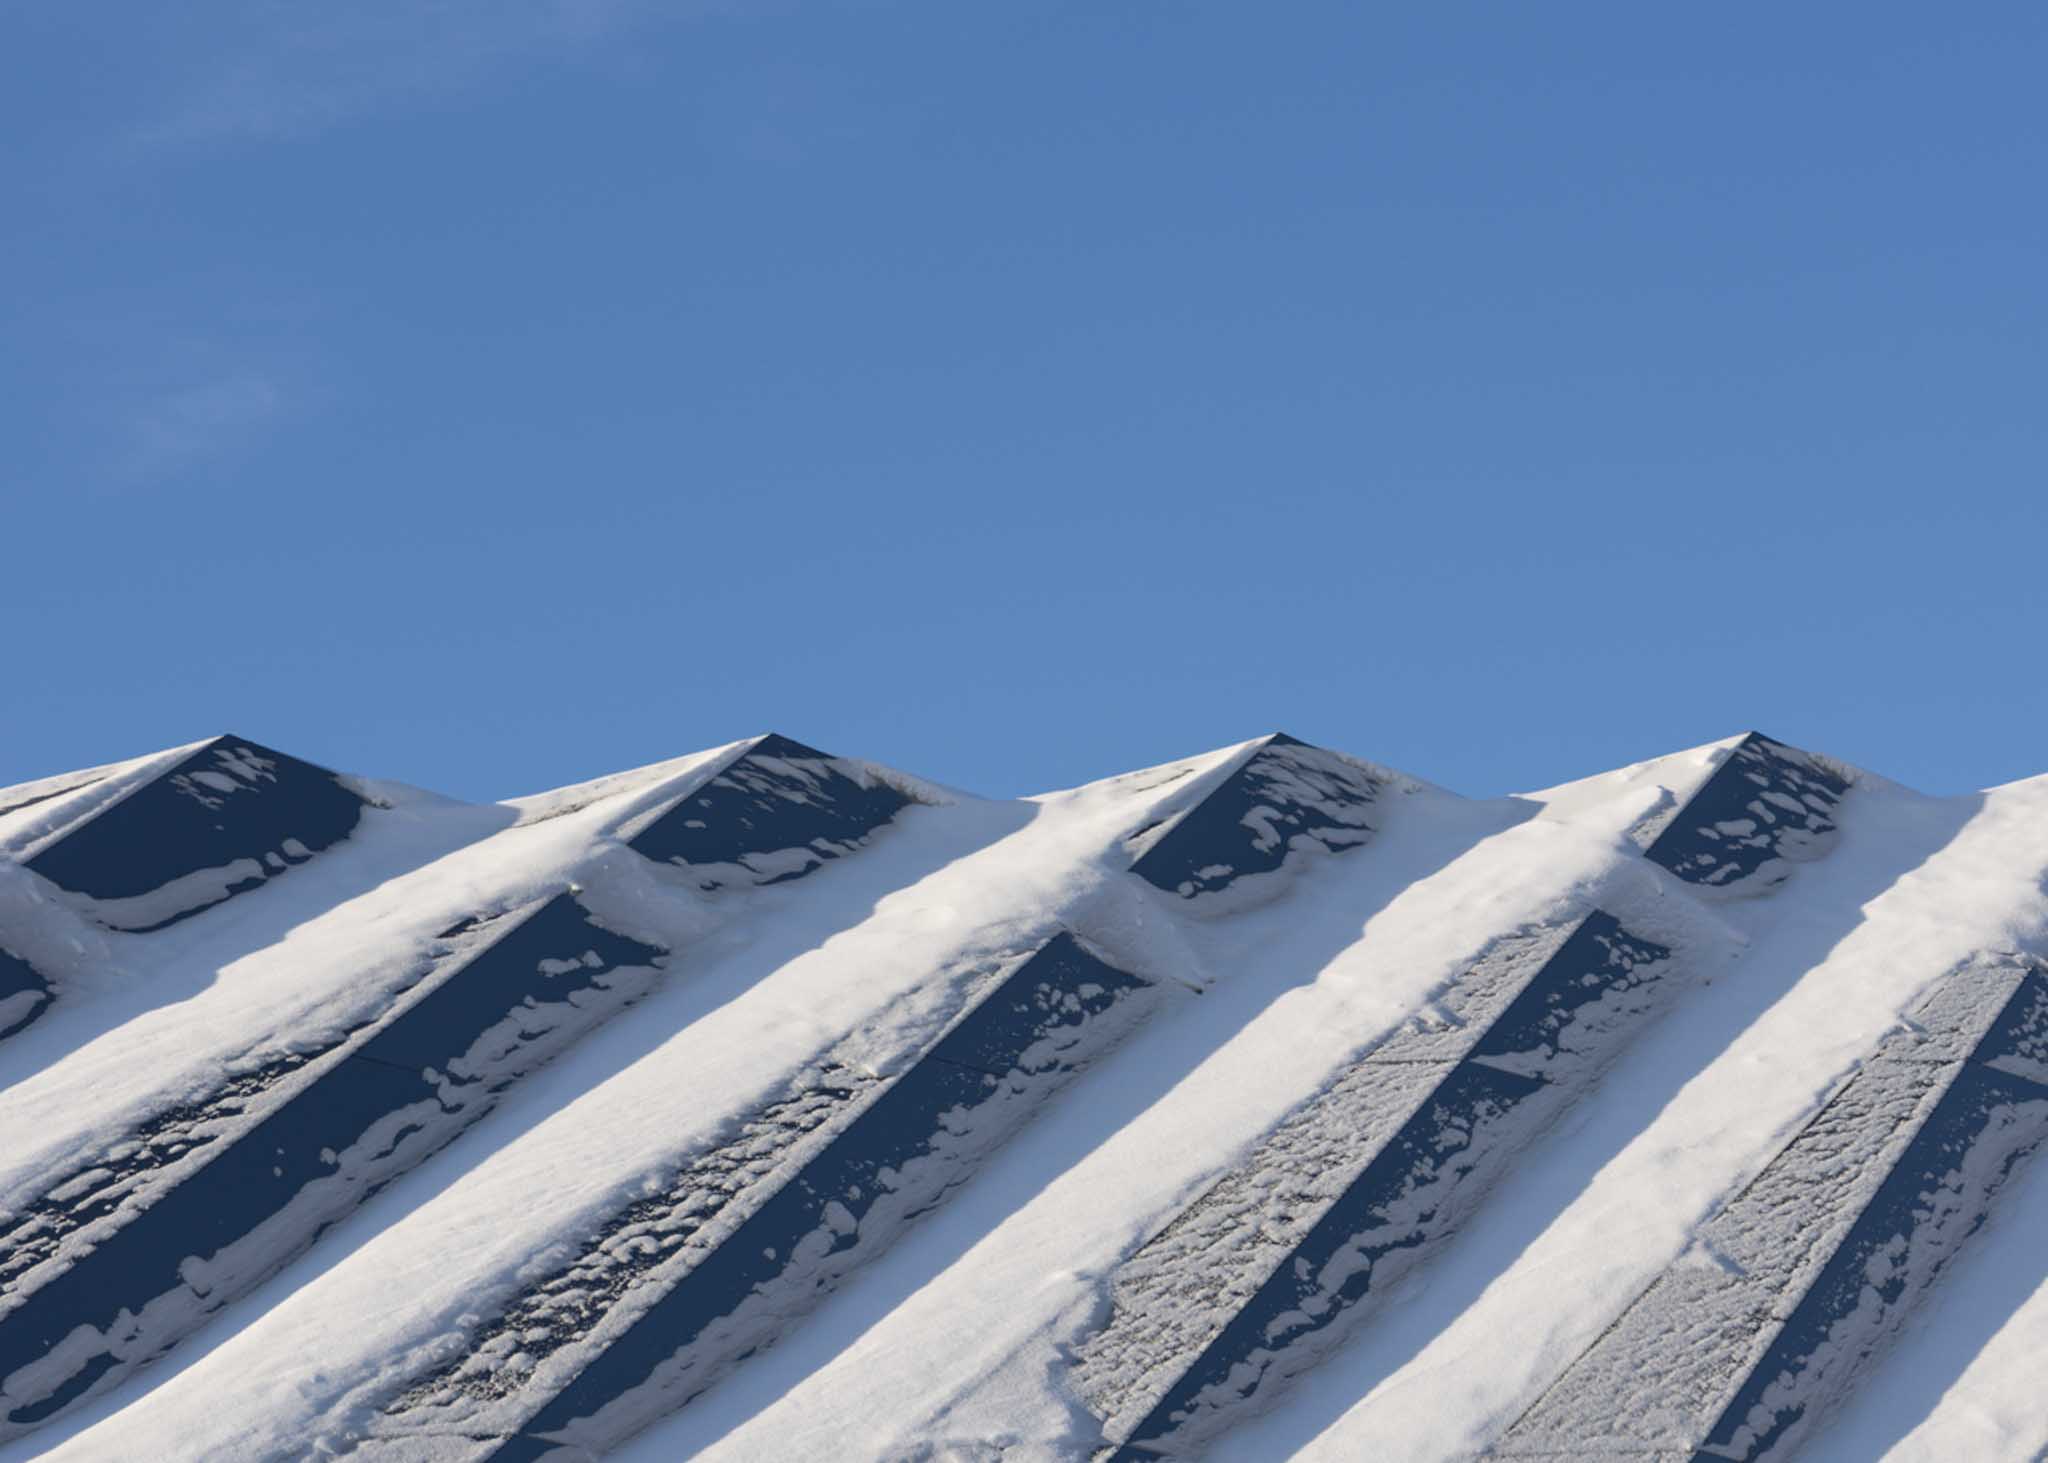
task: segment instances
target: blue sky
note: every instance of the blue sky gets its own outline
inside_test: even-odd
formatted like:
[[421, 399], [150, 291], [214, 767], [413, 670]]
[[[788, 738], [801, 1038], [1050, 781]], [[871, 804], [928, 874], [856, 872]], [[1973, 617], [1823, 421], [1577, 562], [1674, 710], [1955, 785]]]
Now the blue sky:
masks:
[[0, 784], [232, 730], [323, 762], [477, 798], [518, 794], [770, 729], [992, 794], [1058, 787], [1280, 728], [1479, 795], [1548, 784], [1756, 726], [1937, 792], [2046, 772], [2048, 144], [2040, 101], [2048, 15], [2039, 5], [1430, 6], [562, 0], [228, 0], [187, 7], [31, 2], [0, 18], [5, 333], [0, 369], [8, 676]]

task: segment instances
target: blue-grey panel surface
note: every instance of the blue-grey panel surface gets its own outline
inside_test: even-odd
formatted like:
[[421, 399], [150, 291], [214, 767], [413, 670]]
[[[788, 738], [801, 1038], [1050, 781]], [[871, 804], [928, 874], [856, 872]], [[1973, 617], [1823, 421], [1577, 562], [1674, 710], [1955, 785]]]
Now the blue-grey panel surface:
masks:
[[0, 1403], [7, 1432], [36, 1423], [83, 1396], [106, 1376], [137, 1366], [181, 1338], [210, 1313], [261, 1282], [382, 1185], [423, 1160], [488, 1111], [497, 1093], [639, 992], [638, 984], [612, 980], [612, 972], [646, 967], [666, 952], [603, 929], [566, 893], [545, 903], [229, 1142], [75, 1260], [0, 1313]]
[[742, 756], [631, 839], [630, 846], [652, 860], [690, 865], [708, 890], [729, 882], [776, 883], [804, 876], [826, 860], [850, 851], [909, 804], [910, 799], [886, 782], [849, 775], [849, 768], [827, 754], [775, 734], [760, 739]]
[[[133, 901], [133, 907], [96, 909], [96, 918], [121, 929], [158, 929], [250, 888], [344, 839], [355, 829], [366, 804], [331, 772], [243, 739], [222, 736], [91, 816], [28, 860], [26, 866], [63, 888], [99, 902]], [[202, 873], [219, 876], [183, 893], [167, 888]]]
[[1359, 845], [1373, 834], [1370, 812], [1384, 783], [1353, 761], [1277, 733], [1233, 773], [1177, 819], [1135, 861], [1131, 870], [1161, 889], [1187, 897], [1224, 888], [1241, 877], [1278, 869], [1298, 840], [1334, 850]]

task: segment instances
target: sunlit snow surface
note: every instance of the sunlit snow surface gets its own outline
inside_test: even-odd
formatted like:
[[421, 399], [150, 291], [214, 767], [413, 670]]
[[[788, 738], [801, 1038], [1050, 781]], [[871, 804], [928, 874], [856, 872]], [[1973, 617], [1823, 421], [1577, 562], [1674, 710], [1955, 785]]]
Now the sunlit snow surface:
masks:
[[465, 805], [225, 736], [0, 792], [0, 1459], [939, 1459], [2012, 1458], [2048, 1457], [2048, 1163], [2028, 1162], [2048, 1132], [2048, 779], [1939, 800], [1752, 733], [1525, 797], [1471, 800], [1280, 735], [1036, 799], [989, 801], [770, 735], [502, 805]]

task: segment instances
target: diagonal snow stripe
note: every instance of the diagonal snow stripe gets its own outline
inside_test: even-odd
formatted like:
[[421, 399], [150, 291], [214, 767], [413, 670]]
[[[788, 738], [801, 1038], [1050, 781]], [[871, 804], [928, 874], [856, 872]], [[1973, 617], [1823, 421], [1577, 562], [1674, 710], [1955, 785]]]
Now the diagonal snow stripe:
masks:
[[[570, 894], [546, 901], [418, 999], [350, 1045], [327, 1055], [311, 1080], [139, 1206], [123, 1205], [110, 1216], [100, 1187], [51, 1195], [91, 1206], [90, 1248], [72, 1246], [55, 1256], [65, 1267], [38, 1281], [40, 1266], [21, 1277], [14, 1302], [0, 1317], [0, 1435], [19, 1433], [174, 1345], [208, 1315], [266, 1279], [382, 1185], [427, 1158], [490, 1109], [503, 1089], [645, 990], [665, 952], [603, 929]], [[287, 1059], [271, 1083], [305, 1064]]]
[[783, 1326], [971, 1175], [980, 1160], [1088, 1063], [1117, 1043], [1149, 1008], [1150, 984], [1104, 964], [1063, 933], [1043, 948], [976, 1006], [737, 1228], [709, 1260], [691, 1269], [491, 1456], [506, 1461], [544, 1455], [558, 1444], [601, 1447], [693, 1397], [744, 1356], [769, 1343]]
[[467, 1419], [480, 1405], [513, 1396], [533, 1380], [534, 1371], [559, 1351], [583, 1343], [619, 1306], [662, 1278], [655, 1273], [681, 1254], [702, 1260], [746, 1212], [833, 1135], [828, 1126], [843, 1119], [879, 1086], [881, 1079], [830, 1061], [798, 1082], [794, 1092], [748, 1115], [732, 1138], [697, 1156], [660, 1190], [628, 1204], [597, 1229], [572, 1262], [530, 1286], [467, 1338], [464, 1350], [391, 1402], [384, 1410], [409, 1432], [451, 1426], [434, 1418]]
[[1080, 1348], [1072, 1380], [1126, 1458], [1177, 1455], [1232, 1422], [1251, 1398], [1314, 1364], [1358, 1318], [1370, 1292], [1382, 1292], [1463, 1220], [1513, 1155], [1590, 1081], [1623, 1034], [1660, 997], [1672, 951], [1628, 932], [1611, 916], [1596, 910], [1566, 932], [1545, 931], [1497, 942], [1443, 1002], [1458, 1024], [1398, 1031], [1290, 1119], [1127, 1263], [1114, 1280], [1111, 1321]]
[[256, 886], [351, 835], [367, 804], [332, 772], [240, 738], [222, 736], [135, 788], [54, 839], [25, 861], [31, 870], [86, 900], [92, 917], [113, 928], [138, 932], [162, 928]]
[[1334, 851], [1363, 844], [1374, 831], [1368, 815], [1387, 782], [1350, 759], [1275, 733], [1208, 794], [1156, 830], [1145, 830], [1138, 838], [1151, 834], [1131, 870], [1163, 890], [1186, 897], [1222, 889], [1242, 876], [1273, 871], [1300, 845]]
[[1886, 1344], [1907, 1308], [1934, 1281], [1959, 1243], [1982, 1223], [2004, 1178], [2048, 1133], [2048, 1093], [2038, 1061], [2048, 1038], [2048, 988], [2037, 965], [2006, 959], [1968, 966], [1939, 985], [1907, 1029], [1891, 1034], [1759, 1176], [1702, 1227], [1693, 1245], [1517, 1420], [1495, 1452], [1539, 1457], [1568, 1444], [1681, 1448], [1702, 1460], [1754, 1460], [1784, 1454], [1847, 1391], [1863, 1362]]
[[45, 804], [104, 782], [110, 769], [102, 768], [82, 771], [8, 789], [0, 793], [0, 817], [40, 804]]
[[1784, 881], [1787, 863], [1813, 860], [1826, 852], [1838, 828], [1832, 817], [1850, 785], [1846, 775], [1821, 759], [1753, 732], [1743, 738], [1647, 848], [1644, 855], [1692, 885], [1764, 891]]
[[492, 1438], [488, 1456], [510, 1460], [565, 1448], [601, 1449], [691, 1399], [746, 1356], [771, 1343], [783, 1327], [972, 1174], [979, 1161], [1085, 1066], [1119, 1041], [1151, 1006], [1152, 984], [1110, 967], [1061, 933], [968, 1010], [894, 1081], [828, 1070], [815, 1086], [750, 1122], [739, 1141], [704, 1157], [655, 1200], [634, 1206], [605, 1227], [574, 1264], [525, 1294], [454, 1363], [395, 1401], [375, 1430], [383, 1444], [421, 1436]]
[[29, 962], [0, 947], [0, 1039], [11, 1035], [25, 1027], [47, 1011], [50, 1001], [49, 984]]

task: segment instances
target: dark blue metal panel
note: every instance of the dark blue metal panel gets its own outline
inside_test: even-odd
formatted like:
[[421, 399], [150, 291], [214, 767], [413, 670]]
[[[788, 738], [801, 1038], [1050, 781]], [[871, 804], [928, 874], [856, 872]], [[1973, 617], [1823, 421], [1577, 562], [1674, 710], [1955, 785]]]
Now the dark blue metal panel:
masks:
[[1598, 909], [1585, 918], [1531, 980], [1490, 1025], [1469, 1056], [1481, 1059], [1550, 1059], [1560, 1055], [1560, 1042], [1590, 1006], [1607, 999], [1614, 991], [1637, 984], [1636, 971], [1671, 959], [1672, 950], [1627, 932], [1614, 917]]
[[701, 882], [706, 889], [740, 880], [719, 871], [721, 865], [750, 869], [750, 860], [797, 849], [807, 856], [784, 865], [779, 862], [750, 871], [744, 883], [776, 883], [797, 878], [853, 848], [909, 804], [910, 798], [884, 782], [857, 782], [830, 755], [773, 734], [754, 744], [743, 756], [633, 838], [629, 846], [655, 861], [680, 863], [704, 870]]
[[596, 924], [573, 895], [559, 894], [491, 944], [454, 977], [438, 985], [359, 1047], [354, 1055], [416, 1074], [431, 1066], [445, 1079], [459, 1084], [486, 1080], [490, 1074], [465, 1071], [456, 1059], [485, 1031], [522, 1007], [565, 1002], [575, 993], [592, 990], [604, 976], [618, 968], [647, 966], [668, 952], [611, 932]]
[[43, 1014], [50, 1007], [50, 993], [48, 983], [27, 961], [4, 949], [0, 949], [0, 1039], [20, 1031]]
[[187, 875], [210, 870], [231, 870], [231, 882], [199, 904], [123, 928], [160, 928], [247, 889], [347, 837], [355, 829], [366, 804], [330, 771], [242, 739], [222, 736], [97, 813], [27, 861], [28, 867], [61, 887], [96, 900], [123, 900], [149, 894]]
[[1974, 1060], [2040, 1081], [2048, 1080], [2048, 983], [2039, 972], [2031, 972], [2023, 979], [1973, 1051]]
[[1849, 786], [1845, 779], [1809, 754], [1753, 732], [1742, 740], [1646, 850], [1646, 857], [1691, 883], [1721, 888], [1747, 878], [1778, 859], [1808, 856], [1837, 828], [1832, 815]]
[[[543, 1005], [576, 1013], [567, 1025], [578, 1031], [608, 1016], [618, 1000], [563, 1005], [572, 994], [603, 990], [612, 970], [649, 965], [665, 952], [598, 927], [570, 895], [560, 895], [510, 930], [347, 1056], [340, 1059], [89, 1251], [0, 1316], [0, 1378], [5, 1380], [5, 1421], [17, 1427], [38, 1421], [83, 1395], [110, 1369], [136, 1366], [175, 1342], [202, 1318], [268, 1277], [378, 1188], [430, 1155], [490, 1109], [490, 1096], [546, 1059], [565, 1034], [556, 1026], [538, 1051], [512, 1050], [474, 1072], [462, 1060], [481, 1036], [507, 1018]], [[19, 1376], [81, 1327], [97, 1327], [104, 1334], [70, 1358], [65, 1376]], [[296, 1218], [281, 1232], [273, 1229], [245, 1254], [228, 1253], [291, 1208]], [[149, 1308], [180, 1314], [153, 1323]]]
[[1163, 890], [1188, 897], [1223, 888], [1242, 876], [1279, 869], [1297, 837], [1334, 849], [1356, 846], [1373, 833], [1367, 814], [1383, 784], [1356, 764], [1282, 734], [1275, 734], [1237, 770], [1186, 812], [1134, 862], [1131, 870]]

